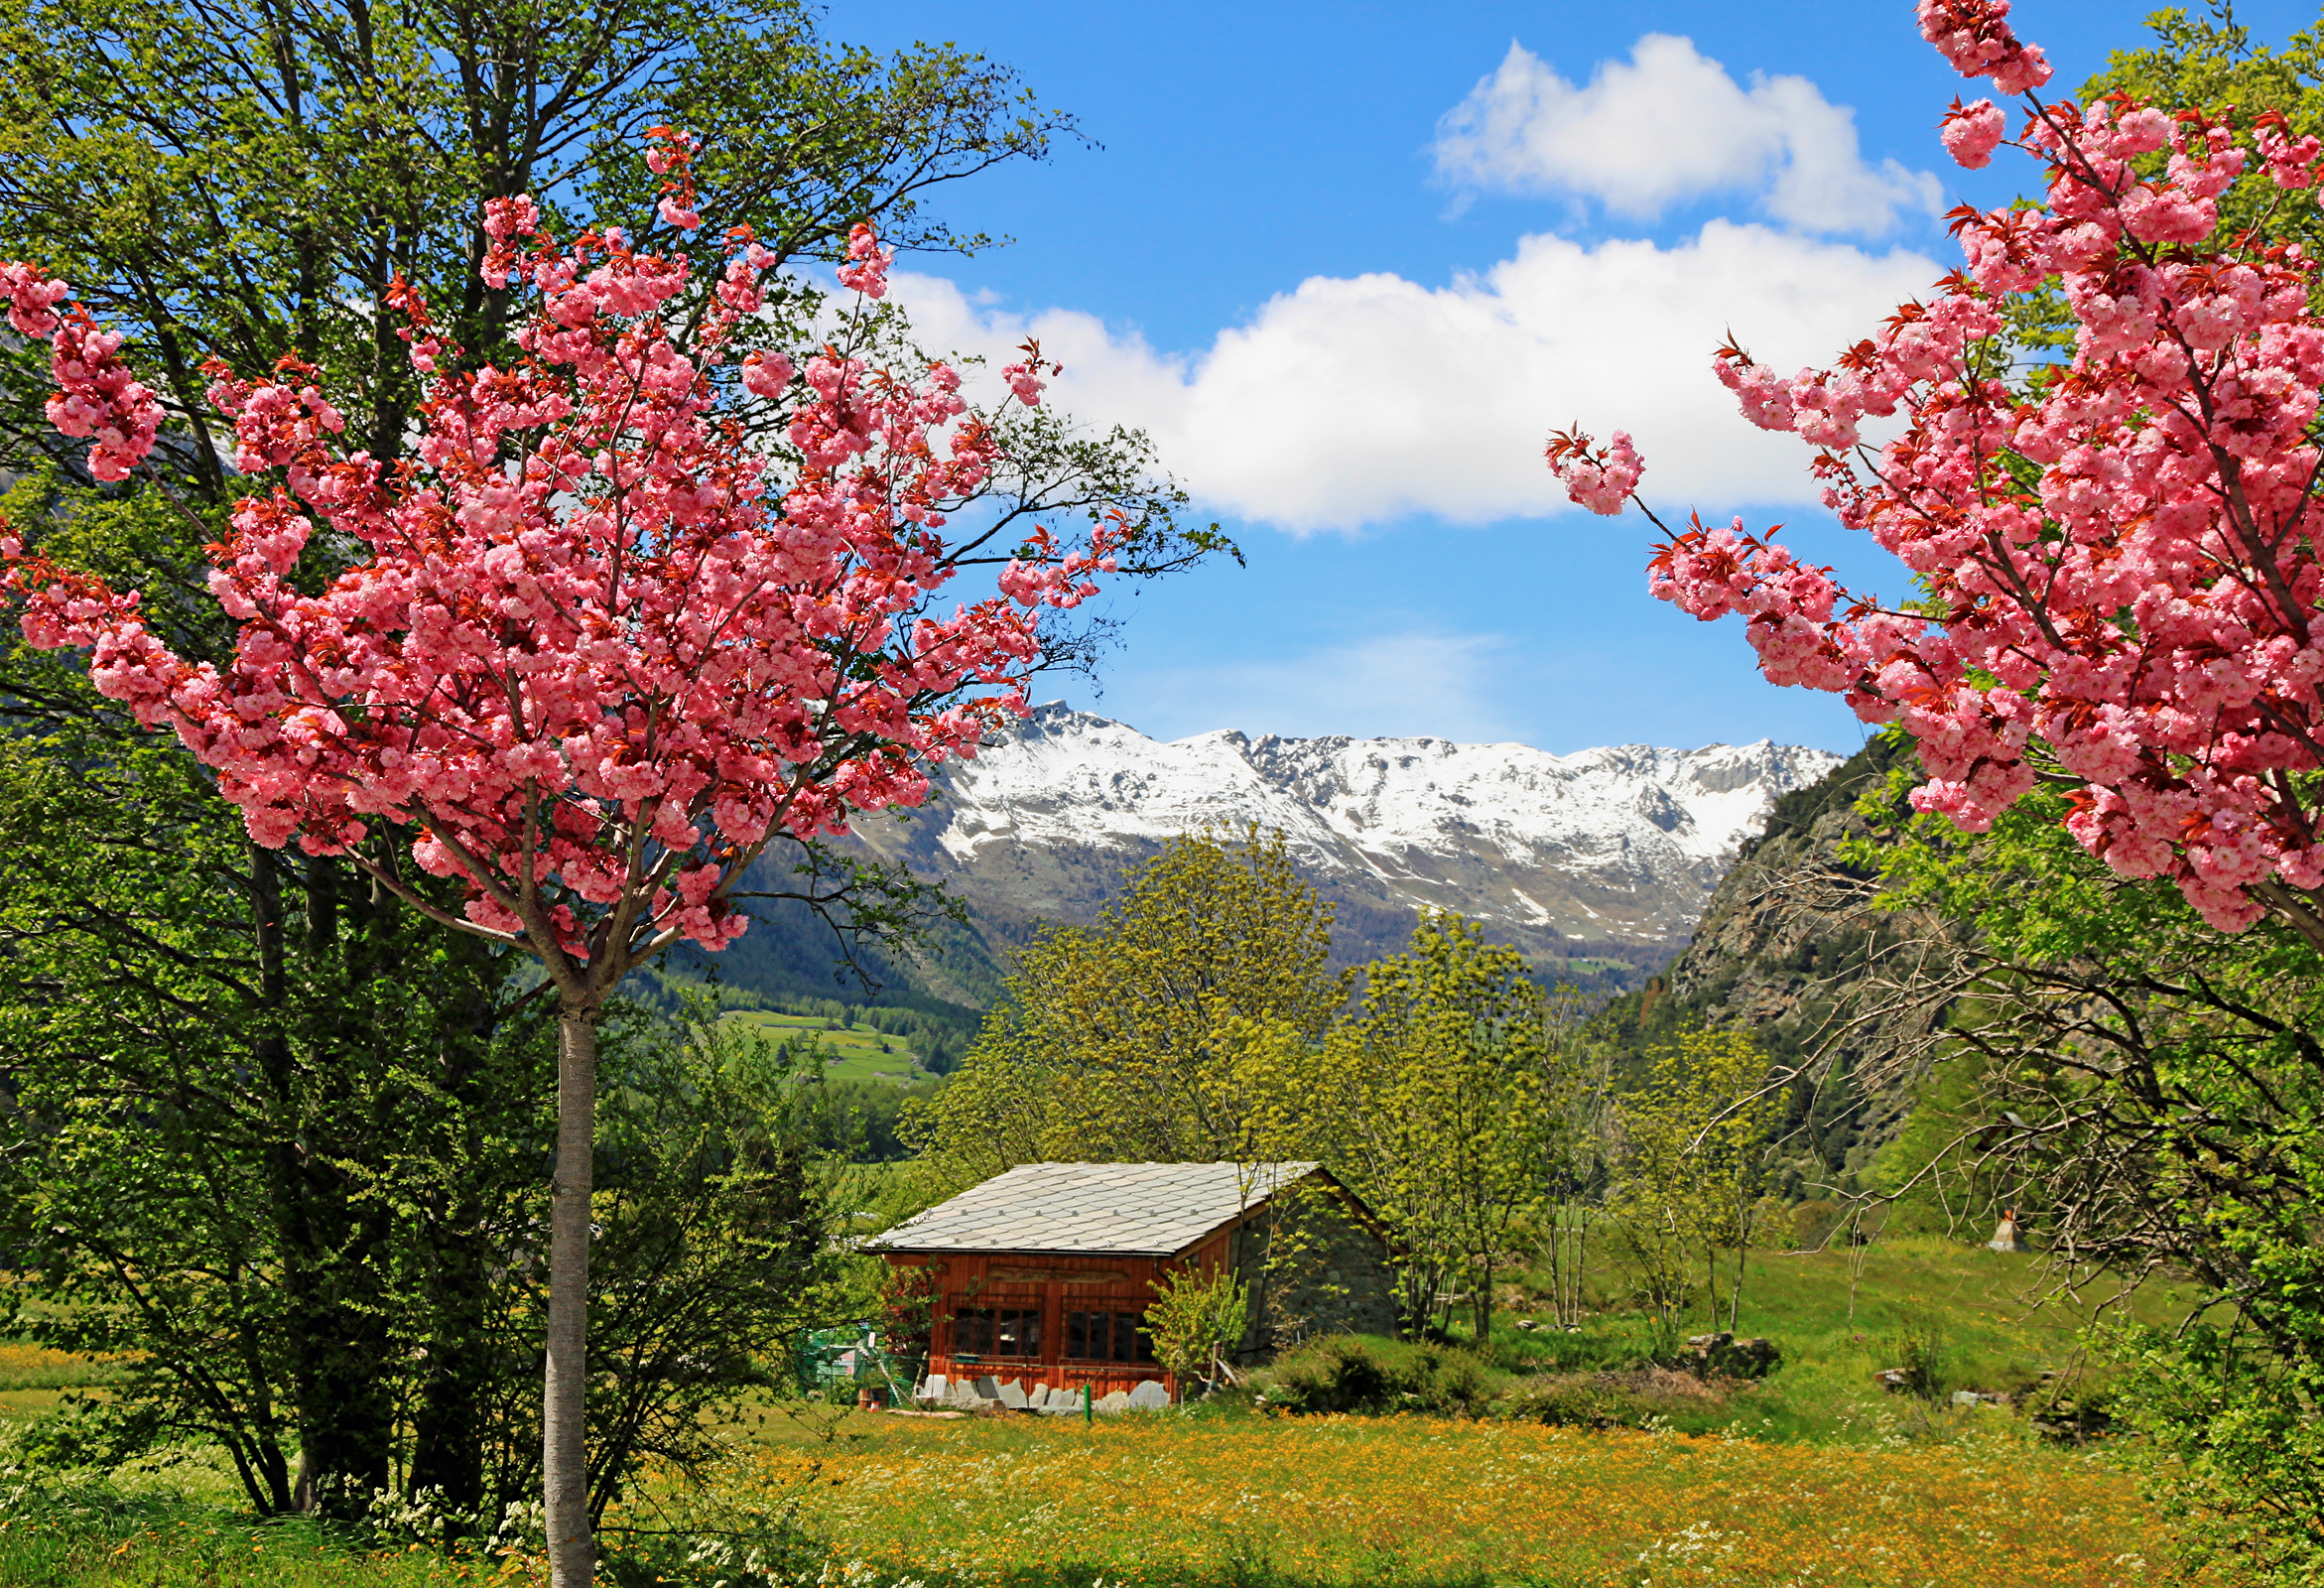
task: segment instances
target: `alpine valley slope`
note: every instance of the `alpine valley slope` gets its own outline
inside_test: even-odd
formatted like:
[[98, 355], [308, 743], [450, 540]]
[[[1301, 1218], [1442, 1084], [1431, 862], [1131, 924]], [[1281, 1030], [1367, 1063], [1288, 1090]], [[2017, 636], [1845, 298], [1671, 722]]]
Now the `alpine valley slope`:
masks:
[[1768, 742], [1682, 750], [1625, 744], [1560, 756], [1519, 744], [1461, 744], [1434, 738], [1255, 737], [1224, 729], [1165, 744], [1103, 718], [1053, 704], [1039, 707], [1013, 735], [945, 770], [922, 810], [860, 819], [855, 838], [868, 850], [943, 884], [968, 905], [978, 944], [958, 943], [910, 976], [931, 993], [969, 998], [982, 977], [944, 974], [962, 952], [997, 961], [1041, 921], [1090, 922], [1118, 888], [1122, 871], [1187, 831], [1251, 824], [1283, 832], [1303, 872], [1336, 905], [1336, 957], [1350, 964], [1399, 948], [1420, 905], [1461, 911], [1543, 966], [1600, 958], [1617, 985], [1658, 967], [1683, 945], [1716, 885], [1781, 794], [1816, 783], [1842, 761], [1824, 750]]

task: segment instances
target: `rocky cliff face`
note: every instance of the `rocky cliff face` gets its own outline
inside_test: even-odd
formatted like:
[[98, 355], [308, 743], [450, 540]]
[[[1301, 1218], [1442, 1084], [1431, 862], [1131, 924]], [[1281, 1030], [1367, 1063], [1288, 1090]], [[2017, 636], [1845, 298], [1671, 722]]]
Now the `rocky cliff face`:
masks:
[[1692, 1024], [1752, 1030], [1775, 1063], [1799, 1069], [1780, 1152], [1784, 1192], [1812, 1194], [1860, 1170], [1900, 1127], [1910, 1109], [1917, 1063], [1942, 1008], [1894, 1002], [1884, 989], [1900, 957], [1953, 931], [1933, 916], [1873, 909], [1871, 872], [1843, 852], [1855, 842], [1880, 837], [1857, 808], [1859, 796], [1886, 779], [1899, 754], [1876, 740], [1817, 784], [1777, 799], [1762, 834], [1746, 844], [1709, 901], [1688, 947], [1659, 975], [1610, 1006], [1602, 1018], [1627, 1052], [1640, 1057], [1654, 1042]]
[[1470, 745], [1435, 739], [1285, 738], [1220, 731], [1162, 744], [1121, 724], [1055, 705], [1039, 708], [1014, 736], [944, 772], [928, 806], [907, 816], [864, 818], [855, 835], [868, 850], [942, 883], [967, 902], [987, 949], [1005, 948], [1036, 920], [1089, 921], [1117, 889], [1121, 872], [1187, 831], [1254, 825], [1284, 832], [1304, 872], [1337, 906], [1340, 955], [1364, 960], [1400, 945], [1417, 906], [1458, 909], [1539, 961], [1657, 966], [1681, 944], [1733, 859], [1781, 796], [1818, 782], [1840, 759], [1817, 749], [1767, 743], [1680, 750], [1631, 744], [1560, 756], [1517, 744]]

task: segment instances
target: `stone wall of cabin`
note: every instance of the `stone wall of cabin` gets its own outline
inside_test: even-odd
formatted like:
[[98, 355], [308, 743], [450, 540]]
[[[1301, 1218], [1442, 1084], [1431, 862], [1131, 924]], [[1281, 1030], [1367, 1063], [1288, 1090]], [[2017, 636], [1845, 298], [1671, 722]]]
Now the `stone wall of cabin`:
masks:
[[1293, 1198], [1289, 1207], [1262, 1213], [1236, 1233], [1233, 1261], [1252, 1300], [1252, 1320], [1236, 1357], [1243, 1362], [1266, 1357], [1317, 1336], [1340, 1333], [1395, 1334], [1395, 1313], [1388, 1252], [1379, 1235], [1354, 1218], [1333, 1197], [1314, 1195]]

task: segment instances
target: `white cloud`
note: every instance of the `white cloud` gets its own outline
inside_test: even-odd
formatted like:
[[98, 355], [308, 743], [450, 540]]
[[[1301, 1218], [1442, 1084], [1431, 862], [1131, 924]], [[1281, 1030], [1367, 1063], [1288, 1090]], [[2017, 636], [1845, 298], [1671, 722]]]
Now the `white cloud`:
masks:
[[1501, 636], [1418, 631], [1386, 634], [1277, 659], [1142, 672], [1097, 708], [1135, 723], [1144, 732], [1166, 741], [1220, 728], [1294, 736], [1436, 736], [1462, 742], [1497, 742], [1517, 736], [1490, 697], [1487, 681], [1498, 674], [1492, 660], [1508, 647]]
[[1756, 356], [1780, 369], [1828, 365], [1900, 302], [1926, 291], [1940, 269], [1926, 257], [1900, 250], [1879, 254], [1760, 227], [1714, 220], [1681, 244], [1613, 239], [1588, 246], [1548, 234], [1522, 239], [1512, 260], [1433, 289], [1390, 274], [1309, 279], [1195, 355], [1158, 352], [1137, 334], [1069, 309], [1018, 317], [975, 305], [948, 280], [899, 275], [897, 285], [924, 345], [1001, 354], [1031, 332], [1067, 369], [1051, 391], [1064, 410], [1086, 420], [1137, 424], [1154, 433], [1163, 461], [1209, 508], [1298, 532], [1352, 528], [1416, 512], [1464, 523], [1568, 510], [1540, 456], [1546, 431], [1576, 423], [1602, 438], [1618, 427], [1634, 435], [1646, 461], [1643, 494], [1678, 511], [1815, 501], [1803, 445], [1749, 428], [1710, 371], [1711, 353], [1731, 328]]
[[1514, 42], [1498, 68], [1442, 120], [1434, 148], [1440, 174], [1463, 187], [1505, 191], [1566, 193], [1598, 200], [1617, 216], [1651, 220], [1674, 204], [1715, 193], [1753, 193], [1773, 218], [1804, 230], [1874, 235], [1889, 229], [1900, 207], [1937, 211], [1943, 191], [1934, 175], [1909, 171], [1891, 158], [1873, 169], [1861, 156], [1852, 108], [1834, 105], [1805, 77], [1754, 73], [1747, 90], [1683, 37], [1647, 33], [1633, 48], [1630, 62], [1601, 62], [1586, 86], [1568, 82], [1547, 63]]

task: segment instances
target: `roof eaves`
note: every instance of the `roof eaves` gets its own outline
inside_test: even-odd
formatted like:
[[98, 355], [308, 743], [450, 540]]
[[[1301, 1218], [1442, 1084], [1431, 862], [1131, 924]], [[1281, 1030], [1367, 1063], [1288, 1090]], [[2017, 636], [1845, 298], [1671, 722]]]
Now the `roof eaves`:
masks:
[[970, 1247], [903, 1246], [876, 1246], [862, 1249], [883, 1255], [947, 1257], [1009, 1257], [1013, 1256], [1169, 1258], [1178, 1256], [1172, 1250], [1160, 1248], [1095, 1248], [1084, 1245], [1062, 1246], [1012, 1246], [995, 1245]]

